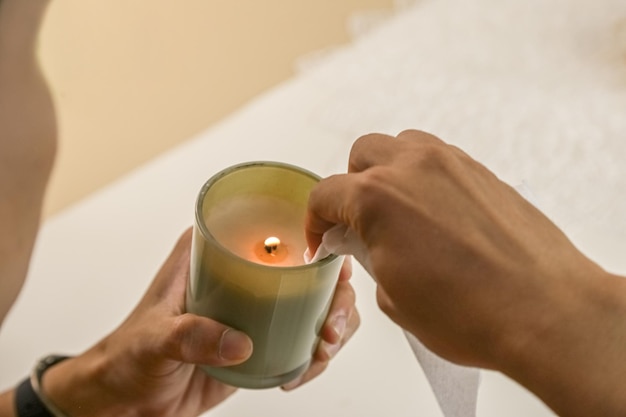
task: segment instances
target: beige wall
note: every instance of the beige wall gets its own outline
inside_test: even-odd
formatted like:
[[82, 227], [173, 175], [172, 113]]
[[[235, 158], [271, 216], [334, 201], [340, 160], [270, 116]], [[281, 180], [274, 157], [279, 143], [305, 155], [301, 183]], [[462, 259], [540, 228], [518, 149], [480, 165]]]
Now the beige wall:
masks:
[[54, 0], [41, 34], [41, 60], [55, 93], [61, 130], [60, 150], [44, 213], [49, 216], [163, 151], [173, 146], [220, 119], [255, 95], [292, 75], [293, 61], [307, 52], [348, 41], [345, 27], [347, 17], [355, 11], [390, 8], [394, 0], [262, 0], [188, 0], [181, 2], [160, 0]]

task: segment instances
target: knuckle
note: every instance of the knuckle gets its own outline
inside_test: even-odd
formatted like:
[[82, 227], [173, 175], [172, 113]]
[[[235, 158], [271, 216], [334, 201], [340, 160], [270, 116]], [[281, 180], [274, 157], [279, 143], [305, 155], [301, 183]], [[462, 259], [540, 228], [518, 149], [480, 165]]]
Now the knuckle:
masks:
[[439, 138], [429, 133], [420, 130], [414, 129], [408, 129], [399, 133], [395, 138], [402, 140], [406, 140], [419, 141], [423, 143], [444, 143]]
[[377, 133], [371, 133], [360, 136], [354, 143], [352, 150], [352, 154], [362, 146], [367, 145], [370, 141], [387, 140], [392, 139], [393, 137], [385, 134]]
[[408, 159], [407, 163], [414, 171], [416, 181], [424, 180], [432, 175], [440, 175], [454, 171], [458, 158], [457, 154], [450, 149], [447, 145], [439, 143], [421, 143], [414, 146], [411, 152], [405, 154]]
[[164, 339], [164, 350], [174, 357], [179, 357], [183, 356], [185, 343], [183, 342], [187, 339], [192, 327], [192, 322], [190, 314], [185, 314], [175, 318], [171, 323]]
[[351, 218], [354, 223], [352, 226], [356, 229], [360, 230], [367, 235], [375, 224], [374, 220], [381, 213], [383, 206], [389, 203], [393, 189], [393, 184], [390, 183], [393, 173], [391, 167], [383, 166], [375, 166], [362, 173], [357, 177], [348, 193], [347, 201], [352, 202], [344, 208], [348, 210], [350, 215], [344, 214], [346, 218]]
[[387, 194], [390, 175], [390, 168], [383, 166], [375, 166], [362, 173], [358, 178], [353, 189], [351, 190], [352, 196], [356, 201], [363, 201], [371, 204], [379, 202], [381, 194]]
[[441, 146], [441, 144], [433, 143], [423, 143], [419, 145], [417, 151], [416, 160], [423, 164], [429, 165], [434, 163], [438, 165], [449, 158], [450, 154], [448, 148], [445, 146]]
[[408, 139], [410, 140], [417, 139], [423, 134], [428, 135], [421, 131], [416, 129], [406, 129], [402, 131], [395, 137], [398, 139]]

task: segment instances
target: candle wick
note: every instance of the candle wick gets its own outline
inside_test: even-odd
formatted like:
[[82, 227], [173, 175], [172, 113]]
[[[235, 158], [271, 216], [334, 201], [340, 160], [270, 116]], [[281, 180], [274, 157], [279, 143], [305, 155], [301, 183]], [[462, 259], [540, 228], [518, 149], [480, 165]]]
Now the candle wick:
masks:
[[267, 253], [271, 255], [275, 256], [275, 252], [276, 252], [280, 243], [279, 239], [275, 237], [270, 237], [265, 240], [264, 244], [264, 248]]

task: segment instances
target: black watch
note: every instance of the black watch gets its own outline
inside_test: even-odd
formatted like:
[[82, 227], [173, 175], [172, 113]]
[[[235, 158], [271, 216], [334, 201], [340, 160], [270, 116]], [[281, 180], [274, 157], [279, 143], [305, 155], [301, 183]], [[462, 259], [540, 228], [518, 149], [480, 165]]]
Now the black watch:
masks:
[[53, 355], [49, 355], [39, 361], [33, 370], [31, 376], [25, 379], [18, 385], [15, 395], [15, 401], [16, 413], [18, 417], [66, 417], [41, 393], [41, 380], [43, 375], [47, 369], [69, 358], [69, 356]]

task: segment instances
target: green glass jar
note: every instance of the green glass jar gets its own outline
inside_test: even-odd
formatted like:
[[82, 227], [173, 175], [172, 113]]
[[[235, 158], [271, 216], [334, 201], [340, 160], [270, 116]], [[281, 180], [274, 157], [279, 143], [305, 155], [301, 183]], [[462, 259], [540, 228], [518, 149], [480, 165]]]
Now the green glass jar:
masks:
[[202, 188], [197, 199], [191, 258], [191, 273], [187, 291], [187, 312], [208, 317], [248, 334], [253, 342], [253, 354], [247, 361], [239, 365], [221, 368], [202, 367], [209, 375], [227, 384], [247, 388], [267, 388], [282, 385], [294, 379], [307, 369], [319, 341], [319, 334], [331, 303], [343, 258], [333, 255], [312, 264], [306, 264], [303, 257], [306, 246], [304, 224], [309, 193], [318, 181], [320, 177], [298, 167], [276, 162], [250, 162], [228, 168], [212, 177]]

